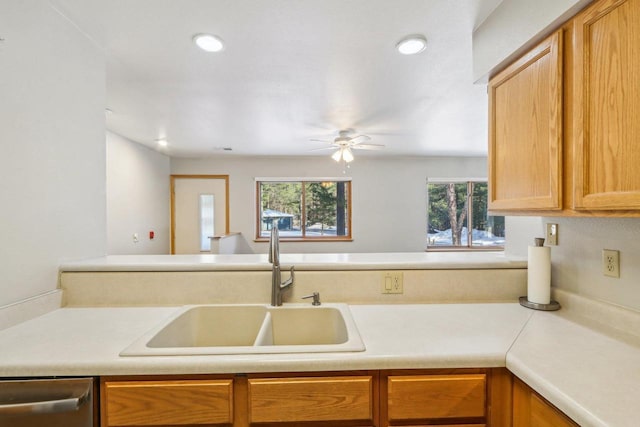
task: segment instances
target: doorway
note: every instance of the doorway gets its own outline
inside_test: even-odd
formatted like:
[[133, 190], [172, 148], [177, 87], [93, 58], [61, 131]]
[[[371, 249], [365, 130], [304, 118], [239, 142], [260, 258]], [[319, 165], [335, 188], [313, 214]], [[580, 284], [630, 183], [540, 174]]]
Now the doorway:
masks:
[[211, 236], [229, 234], [229, 175], [170, 175], [171, 195], [171, 254], [197, 254], [210, 252]]

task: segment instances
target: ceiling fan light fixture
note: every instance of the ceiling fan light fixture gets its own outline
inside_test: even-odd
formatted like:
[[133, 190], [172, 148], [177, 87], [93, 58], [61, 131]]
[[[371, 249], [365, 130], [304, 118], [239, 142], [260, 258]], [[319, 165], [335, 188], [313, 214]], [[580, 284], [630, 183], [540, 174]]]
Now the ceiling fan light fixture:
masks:
[[207, 52], [221, 52], [224, 48], [224, 44], [222, 40], [218, 37], [210, 34], [205, 34], [201, 33], [193, 36], [193, 42], [201, 49]]
[[340, 148], [334, 152], [331, 156], [331, 158], [337, 162], [338, 162], [341, 160], [344, 148]]
[[396, 48], [401, 54], [406, 55], [411, 55], [419, 53], [425, 50], [427, 41], [425, 36], [418, 34], [414, 34], [406, 37], [401, 40], [396, 44]]
[[349, 148], [344, 148], [343, 150], [342, 157], [345, 162], [349, 163], [353, 161], [354, 159], [354, 158], [353, 154]]

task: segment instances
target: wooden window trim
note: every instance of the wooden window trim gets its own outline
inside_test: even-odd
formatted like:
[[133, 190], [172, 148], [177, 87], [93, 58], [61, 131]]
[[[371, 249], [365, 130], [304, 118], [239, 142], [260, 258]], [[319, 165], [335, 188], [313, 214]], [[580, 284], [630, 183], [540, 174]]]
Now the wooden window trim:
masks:
[[338, 178], [323, 178], [320, 180], [315, 178], [303, 179], [293, 179], [271, 178], [266, 177], [264, 178], [256, 179], [255, 186], [255, 225], [254, 242], [268, 242], [270, 238], [261, 236], [261, 210], [262, 212], [260, 185], [263, 183], [276, 183], [285, 182], [302, 184], [302, 205], [301, 220], [302, 224], [306, 224], [306, 213], [305, 184], [323, 181], [338, 182], [344, 182], [347, 187], [347, 193], [346, 197], [347, 203], [347, 220], [346, 225], [348, 232], [346, 236], [310, 237], [305, 236], [305, 228], [301, 227], [302, 236], [298, 237], [286, 237], [280, 236], [280, 242], [349, 242], [353, 241], [352, 232], [352, 181]]

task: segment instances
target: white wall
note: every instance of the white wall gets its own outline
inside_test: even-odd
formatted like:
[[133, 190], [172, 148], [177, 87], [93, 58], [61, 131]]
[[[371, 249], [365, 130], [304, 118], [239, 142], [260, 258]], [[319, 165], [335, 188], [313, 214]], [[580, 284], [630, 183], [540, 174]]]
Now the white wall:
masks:
[[[138, 254], [169, 254], [169, 206], [170, 202], [169, 189], [170, 161], [169, 157], [111, 132], [106, 132], [107, 154], [107, 253], [111, 255]], [[138, 233], [138, 243], [133, 241], [133, 233]], [[156, 234], [153, 240], [148, 237], [151, 230]]]
[[[552, 258], [552, 286], [640, 311], [640, 218], [597, 218], [509, 217], [506, 222], [509, 232], [506, 253], [515, 256], [526, 256], [527, 246], [533, 244], [533, 237], [544, 237], [545, 223], [557, 223], [559, 228], [559, 245], [551, 248]], [[602, 249], [616, 249], [620, 251], [620, 278], [612, 278], [602, 275]]]
[[0, 168], [3, 178], [0, 185], [1, 210], [0, 231], [2, 242], [0, 249], [0, 306], [8, 304], [56, 289], [58, 264], [66, 260], [105, 255], [106, 246], [104, 108], [105, 90], [104, 53], [72, 24], [43, 0], [0, 2], [0, 59]]
[[545, 35], [568, 19], [592, 0], [503, 0], [487, 18], [474, 30], [472, 39], [473, 51], [473, 75], [474, 81], [487, 81], [488, 75], [519, 56], [526, 50], [542, 39]]
[[[398, 158], [376, 159], [359, 156], [352, 164], [346, 175], [352, 177], [353, 242], [283, 242], [280, 246], [282, 252], [296, 253], [359, 252], [412, 252], [425, 250], [426, 220], [426, 177], [486, 177], [486, 158]], [[233, 157], [200, 160], [171, 158], [171, 170], [173, 174], [230, 174], [230, 232], [241, 232], [256, 253], [267, 253], [267, 243], [255, 243], [255, 177], [343, 177], [342, 167], [327, 156], [323, 157], [273, 157], [267, 158], [245, 157]]]

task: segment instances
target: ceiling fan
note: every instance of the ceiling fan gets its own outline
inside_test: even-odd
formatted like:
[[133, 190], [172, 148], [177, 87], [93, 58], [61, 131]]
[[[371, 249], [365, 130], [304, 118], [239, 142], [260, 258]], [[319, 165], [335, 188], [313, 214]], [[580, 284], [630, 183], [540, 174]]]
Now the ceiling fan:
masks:
[[381, 149], [385, 146], [381, 144], [367, 144], [366, 142], [372, 140], [369, 136], [364, 134], [354, 135], [354, 129], [348, 129], [344, 130], [340, 130], [337, 137], [332, 141], [316, 139], [311, 139], [311, 141], [331, 144], [329, 146], [312, 150], [310, 151], [314, 151], [330, 149], [337, 149], [331, 156], [336, 162], [340, 162], [342, 160], [348, 163], [354, 160], [352, 149], [375, 150]]

